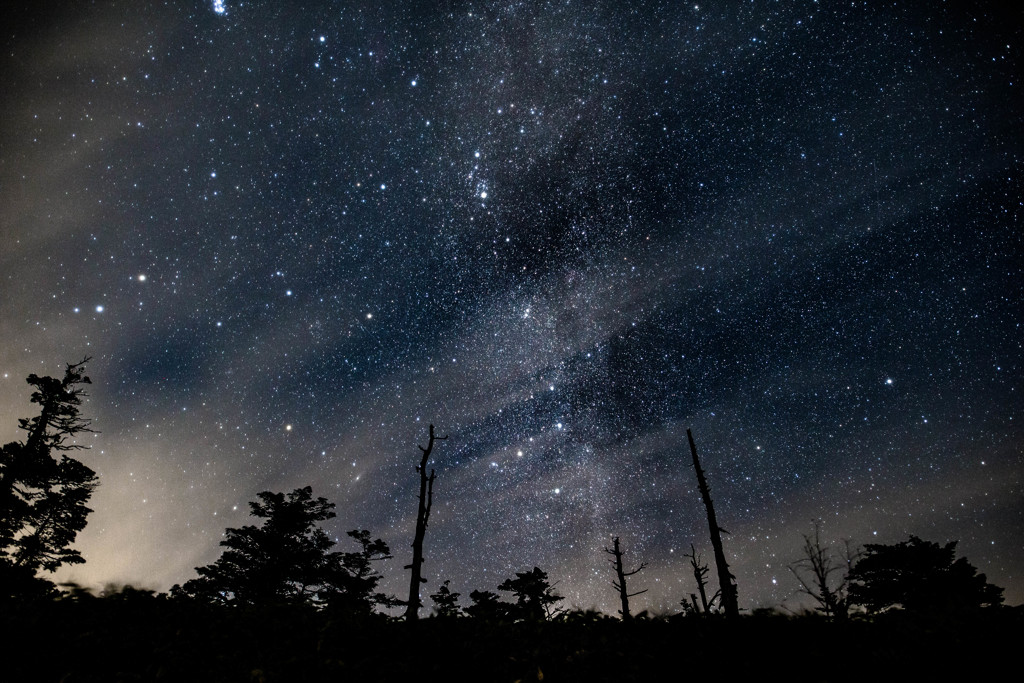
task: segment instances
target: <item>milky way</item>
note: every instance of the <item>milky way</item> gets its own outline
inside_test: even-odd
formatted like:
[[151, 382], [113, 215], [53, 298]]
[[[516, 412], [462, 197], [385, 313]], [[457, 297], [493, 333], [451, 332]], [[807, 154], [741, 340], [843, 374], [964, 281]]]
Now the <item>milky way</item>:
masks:
[[991, 5], [807, 2], [318, 2], [300, 12], [287, 3], [65, 3], [65, 8], [5, 10], [0, 128], [0, 438], [17, 439], [16, 418], [30, 415], [26, 374], [61, 374], [62, 363], [91, 356], [92, 395], [84, 409], [98, 431], [83, 458], [102, 476], [89, 525], [77, 541], [88, 562], [60, 575], [86, 583], [128, 582], [163, 590], [217, 557], [224, 528], [249, 523], [247, 502], [259, 491], [309, 486], [339, 505], [329, 528], [346, 548], [345, 530], [364, 527], [389, 542], [396, 556], [382, 566], [388, 589], [400, 595], [411, 551], [418, 457], [430, 423], [449, 438], [436, 449], [435, 507], [426, 541], [427, 591], [447, 579], [464, 595], [537, 565], [548, 572], [570, 605], [616, 609], [604, 548], [618, 535], [635, 565], [646, 560], [635, 608], [669, 612], [694, 589], [684, 551], [711, 552], [684, 433], [692, 427], [708, 474], [744, 609], [792, 603], [797, 585], [787, 569], [815, 519], [829, 541], [950, 540], [1016, 603], [1024, 601], [1024, 450], [1021, 445], [1021, 15]]

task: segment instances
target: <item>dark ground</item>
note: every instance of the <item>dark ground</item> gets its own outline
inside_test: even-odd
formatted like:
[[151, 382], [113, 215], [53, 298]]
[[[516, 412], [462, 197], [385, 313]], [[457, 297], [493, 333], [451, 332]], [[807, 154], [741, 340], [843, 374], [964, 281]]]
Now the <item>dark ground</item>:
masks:
[[1008, 665], [1017, 671], [1024, 627], [1024, 609], [1006, 608], [966, 618], [916, 618], [898, 614], [834, 625], [816, 617], [744, 616], [736, 624], [696, 619], [638, 620], [629, 625], [595, 614], [573, 614], [561, 621], [538, 623], [486, 623], [475, 619], [425, 620], [412, 625], [375, 618], [355, 620], [297, 607], [229, 609], [149, 597], [96, 599], [13, 606], [3, 610], [2, 623], [6, 652], [3, 679], [9, 681], [302, 681], [453, 681], [637, 681], [690, 679], [828, 681], [883, 680], [993, 680]]

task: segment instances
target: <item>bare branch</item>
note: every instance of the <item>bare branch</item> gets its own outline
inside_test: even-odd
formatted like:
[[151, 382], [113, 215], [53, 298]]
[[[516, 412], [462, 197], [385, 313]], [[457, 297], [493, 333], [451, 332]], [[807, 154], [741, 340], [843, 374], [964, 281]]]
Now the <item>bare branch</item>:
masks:
[[632, 571], [624, 571], [622, 560], [624, 553], [620, 546], [620, 537], [614, 537], [612, 549], [604, 548], [604, 552], [612, 555], [613, 559], [609, 560], [615, 569], [617, 580], [611, 581], [612, 585], [619, 593], [621, 605], [619, 612], [625, 621], [632, 619], [627, 598], [647, 592], [648, 588], [634, 593], [629, 593], [626, 587], [626, 578], [635, 575], [648, 566], [645, 562]]
[[[804, 535], [803, 557], [787, 567], [801, 585], [796, 592], [808, 595], [817, 603], [816, 609], [830, 619], [843, 620], [848, 616], [849, 606], [848, 590], [849, 584], [849, 573], [859, 554], [852, 550], [849, 541], [844, 541], [844, 557], [840, 560], [836, 559], [830, 546], [823, 546], [820, 537], [820, 521], [814, 521], [813, 535]], [[833, 577], [839, 575], [838, 581]]]

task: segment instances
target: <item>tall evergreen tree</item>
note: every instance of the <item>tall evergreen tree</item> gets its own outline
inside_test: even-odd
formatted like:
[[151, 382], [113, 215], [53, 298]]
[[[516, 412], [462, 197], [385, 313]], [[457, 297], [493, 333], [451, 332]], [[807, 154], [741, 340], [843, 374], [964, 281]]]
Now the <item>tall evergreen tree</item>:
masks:
[[37, 417], [19, 419], [19, 427], [28, 433], [25, 442], [10, 442], [0, 449], [0, 572], [3, 598], [52, 590], [51, 582], [36, 576], [39, 571], [51, 572], [63, 565], [85, 562], [79, 551], [70, 547], [77, 535], [85, 526], [90, 509], [86, 505], [99, 482], [95, 472], [67, 453], [87, 447], [74, 441], [78, 434], [90, 432], [89, 421], [81, 417], [79, 407], [86, 394], [81, 385], [92, 383], [85, 373], [87, 358], [78, 363], [67, 365], [63, 379], [29, 374], [27, 381], [34, 389], [29, 400], [41, 406]]

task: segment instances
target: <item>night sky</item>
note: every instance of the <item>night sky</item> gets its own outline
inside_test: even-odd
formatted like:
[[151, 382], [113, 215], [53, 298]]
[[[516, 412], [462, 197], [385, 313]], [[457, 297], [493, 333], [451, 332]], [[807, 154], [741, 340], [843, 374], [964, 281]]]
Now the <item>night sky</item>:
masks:
[[27, 374], [61, 375], [64, 363], [90, 356], [91, 396], [82, 410], [98, 431], [81, 456], [102, 478], [79, 546], [88, 562], [59, 574], [93, 586], [112, 581], [165, 590], [216, 558], [224, 529], [250, 523], [247, 503], [261, 490], [287, 491], [306, 485], [339, 505], [327, 529], [349, 550], [348, 529], [365, 528], [389, 542], [396, 558], [381, 565], [389, 592], [407, 590], [419, 455], [430, 423], [450, 438], [435, 448], [435, 507], [427, 530], [424, 599], [446, 578], [465, 596], [536, 565], [547, 571], [570, 606], [617, 609], [605, 547], [620, 535], [630, 564], [650, 564], [629, 586], [650, 591], [632, 601], [635, 610], [671, 611], [695, 589], [684, 551], [712, 552], [684, 432], [692, 427], [712, 489], [743, 608], [792, 604], [797, 585], [787, 569], [817, 519], [828, 541], [895, 543], [912, 534], [958, 547], [1015, 604], [1024, 601], [1024, 439], [1022, 408], [1022, 14], [990, 3], [770, 2], [321, 2], [266, 2], [40, 2], [4, 10], [0, 86], [0, 439], [20, 439], [15, 418], [32, 416]]

